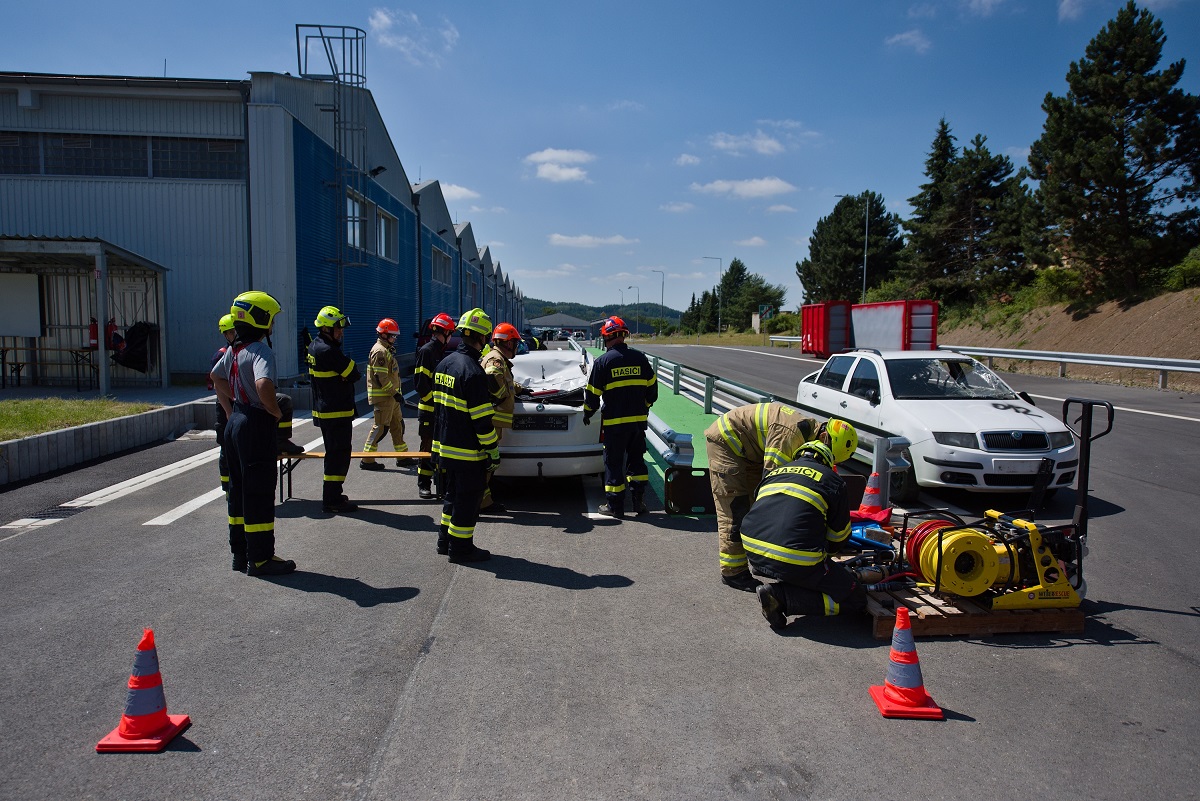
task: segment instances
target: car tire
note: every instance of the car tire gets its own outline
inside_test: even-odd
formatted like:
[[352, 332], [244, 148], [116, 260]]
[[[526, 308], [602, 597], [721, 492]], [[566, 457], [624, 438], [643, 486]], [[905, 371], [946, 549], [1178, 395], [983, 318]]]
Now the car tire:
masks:
[[916, 481], [913, 470], [909, 467], [902, 470], [892, 470], [889, 475], [889, 499], [892, 504], [908, 504], [918, 499], [920, 488]]

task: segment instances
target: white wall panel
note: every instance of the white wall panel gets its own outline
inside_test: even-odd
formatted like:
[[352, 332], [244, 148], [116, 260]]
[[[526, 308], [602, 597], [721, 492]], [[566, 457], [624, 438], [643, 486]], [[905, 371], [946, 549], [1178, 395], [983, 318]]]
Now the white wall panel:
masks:
[[38, 108], [19, 108], [16, 101], [16, 93], [0, 90], [0, 129], [107, 134], [132, 134], [213, 138], [242, 138], [244, 127], [240, 92], [227, 92], [224, 99], [211, 98], [194, 100], [152, 97], [111, 97], [96, 95], [70, 95], [40, 92]]

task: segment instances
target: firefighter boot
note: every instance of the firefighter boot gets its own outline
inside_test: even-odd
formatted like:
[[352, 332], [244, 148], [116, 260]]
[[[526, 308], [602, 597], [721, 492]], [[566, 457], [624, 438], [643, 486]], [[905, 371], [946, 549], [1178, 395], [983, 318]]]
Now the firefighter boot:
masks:
[[434, 499], [431, 482], [424, 483], [418, 482], [418, 495], [420, 499], [425, 500]]
[[292, 560], [285, 560], [278, 556], [274, 556], [270, 559], [262, 562], [252, 562], [248, 563], [246, 572], [250, 576], [268, 576], [289, 574], [295, 571], [296, 567], [296, 563]]
[[608, 494], [606, 503], [600, 505], [596, 511], [600, 515], [620, 520], [624, 518], [624, 499], [623, 495], [613, 494]]
[[635, 515], [639, 517], [648, 514], [648, 508], [644, 501], [645, 489], [645, 484], [634, 484], [631, 489], [632, 501], [632, 508]]
[[491, 554], [488, 550], [482, 549], [474, 545], [473, 538], [453, 538], [449, 547], [448, 561], [453, 564], [459, 564], [483, 561], [490, 559]]
[[438, 528], [437, 547], [437, 554], [442, 555], [448, 555], [449, 551], [449, 542], [450, 538], [447, 526], [443, 525]]
[[746, 592], [756, 592], [761, 585], [761, 582], [752, 576], [748, 569], [732, 575], [722, 575], [721, 578], [723, 584], [732, 588]]
[[773, 591], [775, 584], [762, 584], [757, 588], [756, 593], [761, 605], [762, 614], [772, 629], [782, 629], [787, 625], [786, 608], [783, 601], [779, 599]]

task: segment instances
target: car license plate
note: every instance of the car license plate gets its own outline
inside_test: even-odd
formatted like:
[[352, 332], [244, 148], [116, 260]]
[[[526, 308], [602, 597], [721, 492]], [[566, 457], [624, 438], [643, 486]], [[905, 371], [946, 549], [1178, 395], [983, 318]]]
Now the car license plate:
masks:
[[1037, 473], [1041, 463], [1041, 459], [996, 459], [993, 463], [994, 468], [997, 473], [1010, 474], [1028, 474]]
[[516, 415], [513, 422], [513, 429], [526, 431], [537, 430], [551, 430], [564, 431], [568, 430], [568, 415]]

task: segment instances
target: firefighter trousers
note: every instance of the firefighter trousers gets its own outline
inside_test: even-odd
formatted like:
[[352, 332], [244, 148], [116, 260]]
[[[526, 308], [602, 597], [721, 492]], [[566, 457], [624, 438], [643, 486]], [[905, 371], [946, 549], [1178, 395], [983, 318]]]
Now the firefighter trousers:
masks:
[[[228, 462], [224, 445], [224, 437], [225, 427], [228, 421], [224, 414], [223, 410], [218, 404], [217, 411], [216, 436], [218, 445], [221, 449], [218, 461], [219, 472], [222, 489], [228, 492], [229, 472]], [[291, 435], [294, 410], [292, 399], [288, 395], [281, 393], [276, 393], [276, 400], [281, 412], [281, 417], [277, 423], [278, 435], [278, 442], [282, 443], [290, 439]], [[283, 448], [276, 448], [281, 452]]]
[[235, 404], [223, 435], [229, 470], [229, 479], [227, 500], [230, 550], [236, 558], [244, 557], [254, 563], [271, 559], [274, 554], [274, 526], [277, 422], [273, 416], [264, 410], [244, 404]]
[[736, 457], [721, 439], [706, 438], [706, 450], [709, 464], [710, 480], [716, 513], [718, 530], [720, 571], [723, 576], [733, 576], [749, 571], [747, 557], [741, 541], [740, 528], [743, 518], [749, 510], [755, 490], [762, 477], [762, 467]]
[[343, 418], [321, 418], [320, 423], [325, 450], [322, 500], [324, 505], [338, 505], [341, 501], [342, 490], [351, 460], [353, 423], [351, 417]]
[[[363, 449], [366, 452], [374, 452], [379, 449], [379, 445], [390, 432], [393, 451], [402, 452], [408, 449], [404, 440], [404, 424], [401, 404], [392, 398], [386, 398], [373, 405], [374, 420]], [[370, 464], [375, 462], [374, 457], [364, 457], [361, 462]]]
[[439, 461], [443, 477], [444, 498], [439, 529], [439, 545], [447, 544], [451, 552], [460, 549], [470, 550], [473, 543], [473, 536], [487, 479], [487, 462], [471, 462], [444, 458]]
[[866, 609], [866, 591], [853, 572], [827, 558], [822, 564], [811, 567], [797, 569], [795, 577], [772, 585], [772, 593], [780, 601], [784, 615], [817, 615], [832, 616], [844, 611], [854, 611]]
[[[423, 452], [431, 452], [435, 418], [433, 413], [421, 411], [418, 416], [418, 431], [420, 439], [418, 449]], [[418, 465], [418, 489], [431, 489], [434, 473], [434, 464], [432, 457], [420, 459]]]
[[606, 499], [610, 509], [619, 514], [624, 513], [624, 495], [627, 485], [631, 490], [636, 508], [644, 494], [649, 478], [645, 458], [645, 424], [633, 423], [604, 427], [603, 462], [604, 466]]

